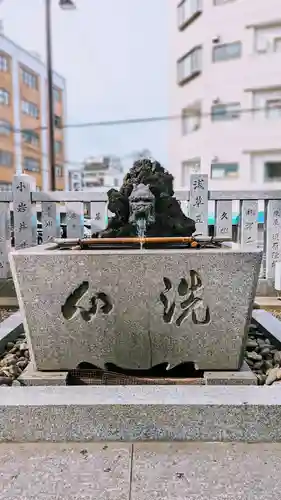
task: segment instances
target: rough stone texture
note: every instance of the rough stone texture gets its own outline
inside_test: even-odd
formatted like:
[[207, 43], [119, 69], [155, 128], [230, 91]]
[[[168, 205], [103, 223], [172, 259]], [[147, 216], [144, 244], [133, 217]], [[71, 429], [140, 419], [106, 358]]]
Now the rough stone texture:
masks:
[[0, 481], [1, 485], [0, 500], [80, 500], [84, 499], [91, 500], [129, 500], [130, 476], [130, 463], [131, 447], [125, 444], [117, 445], [105, 445], [89, 443], [76, 445], [42, 443], [38, 444], [0, 444]]
[[252, 372], [245, 361], [239, 371], [232, 371], [234, 372], [229, 371], [207, 372], [204, 373], [204, 378], [206, 385], [257, 385], [257, 379], [256, 375]]
[[66, 385], [67, 372], [45, 372], [39, 371], [34, 368], [31, 362], [24, 371], [18, 378], [19, 382], [23, 385], [28, 386], [62, 386]]
[[0, 441], [29, 442], [45, 441], [62, 442], [106, 441], [204, 441], [281, 442], [281, 427], [275, 423], [281, 420], [281, 385], [269, 387], [215, 386], [191, 386], [171, 387], [167, 386], [101, 387], [96, 386], [62, 387], [5, 387], [0, 389]]
[[137, 236], [136, 227], [129, 216], [130, 212], [130, 197], [135, 187], [142, 184], [148, 186], [154, 197], [155, 201], [155, 218], [146, 228], [146, 236], [170, 237], [173, 236], [190, 236], [194, 233], [196, 228], [193, 220], [185, 216], [182, 211], [179, 202], [174, 198], [173, 183], [173, 176], [161, 166], [159, 162], [148, 159], [143, 159], [135, 162], [133, 166], [124, 178], [123, 184], [119, 191], [111, 188], [108, 192], [108, 208], [111, 213], [116, 215], [109, 220], [107, 228], [99, 234], [102, 237], [112, 237]]
[[255, 444], [237, 443], [149, 443], [132, 445], [83, 443], [79, 444], [30, 443], [26, 444], [9, 443], [0, 445], [0, 465], [1, 483], [0, 500], [131, 500], [146, 500], [150, 499], [169, 500], [182, 500], [183, 498], [195, 500], [249, 500], [253, 498], [267, 500], [280, 500], [280, 490], [281, 445], [277, 443], [261, 443]]
[[274, 500], [279, 500], [281, 481], [280, 477], [281, 455], [281, 444], [246, 444], [236, 443], [226, 444], [222, 443], [154, 444], [148, 444], [138, 444], [134, 446], [132, 493], [133, 500], [145, 500], [149, 499], [160, 500], [180, 500], [184, 499], [197, 500], [249, 500], [253, 499]]
[[[250, 326], [248, 334], [248, 339], [246, 345], [245, 359], [251, 370], [256, 374], [259, 385], [270, 385], [276, 381], [281, 379], [281, 344], [274, 334], [277, 326], [277, 333], [279, 328], [279, 335], [281, 323], [270, 314], [261, 310], [253, 312], [253, 322]], [[260, 318], [260, 322], [254, 319], [256, 317], [255, 312], [261, 313], [265, 313], [265, 317], [262, 315], [258, 315]], [[276, 320], [279, 325], [278, 325], [274, 324]], [[272, 324], [271, 319], [275, 320]]]
[[[234, 370], [240, 368], [243, 358], [245, 335], [250, 318], [261, 261], [261, 252], [227, 248], [223, 249], [179, 250], [84, 251], [52, 250], [52, 244], [31, 249], [16, 251], [10, 255], [12, 269], [22, 313], [25, 317], [25, 328], [31, 347], [31, 358], [38, 370], [62, 370], [75, 369], [80, 362], [89, 362], [103, 369], [105, 363], [113, 363], [123, 368], [134, 369], [145, 369], [167, 361], [172, 367], [186, 361], [196, 362], [201, 370]], [[65, 316], [73, 315], [72, 319], [66, 319], [61, 312], [67, 298], [81, 285], [85, 293], [76, 309], [74, 302], [63, 309]], [[186, 320], [177, 326], [177, 320], [186, 308], [189, 312]], [[174, 313], [169, 319], [169, 311]]]

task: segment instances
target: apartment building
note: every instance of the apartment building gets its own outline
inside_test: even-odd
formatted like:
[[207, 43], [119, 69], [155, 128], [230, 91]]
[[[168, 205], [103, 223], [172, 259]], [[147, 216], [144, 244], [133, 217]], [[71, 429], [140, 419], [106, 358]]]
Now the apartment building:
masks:
[[121, 186], [123, 178], [123, 169], [120, 158], [116, 156], [105, 156], [103, 157], [91, 157], [85, 160], [82, 176], [82, 180], [83, 190], [87, 191], [102, 187], [109, 188], [118, 188]]
[[69, 166], [68, 169], [68, 190], [71, 191], [82, 191], [83, 187], [83, 167], [81, 164], [81, 167], [77, 166]]
[[[48, 190], [50, 186], [48, 147], [47, 115], [48, 111], [47, 94], [47, 80], [46, 67], [38, 55], [26, 51], [2, 34], [0, 34], [0, 191], [11, 190], [12, 179], [14, 174], [24, 172], [30, 174], [36, 179], [37, 190]], [[64, 190], [66, 174], [64, 166], [65, 158], [65, 133], [64, 129], [66, 104], [65, 79], [55, 72], [53, 76], [54, 88], [54, 110], [56, 161], [56, 189]]]
[[175, 177], [175, 188], [189, 187], [190, 174], [198, 172], [209, 174], [211, 188], [223, 190], [273, 187], [281, 187], [281, 0], [192, 0], [169, 0], [170, 10], [170, 114], [181, 117], [170, 122], [169, 151], [169, 166]]

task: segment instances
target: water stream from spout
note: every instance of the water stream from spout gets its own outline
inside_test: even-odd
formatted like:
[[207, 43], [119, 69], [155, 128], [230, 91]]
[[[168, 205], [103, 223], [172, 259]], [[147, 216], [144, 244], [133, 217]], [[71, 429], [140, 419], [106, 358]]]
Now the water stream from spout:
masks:
[[140, 239], [140, 248], [142, 251], [143, 247], [143, 240], [146, 234], [146, 219], [144, 218], [138, 218], [136, 221], [137, 230], [137, 234]]

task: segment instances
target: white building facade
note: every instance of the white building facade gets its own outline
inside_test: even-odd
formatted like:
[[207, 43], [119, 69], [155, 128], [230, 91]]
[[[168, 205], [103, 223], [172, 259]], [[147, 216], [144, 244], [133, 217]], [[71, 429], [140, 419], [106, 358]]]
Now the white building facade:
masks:
[[83, 178], [82, 182], [83, 186], [83, 190], [88, 191], [95, 190], [102, 187], [107, 188], [118, 188], [121, 186], [123, 178], [123, 170], [120, 159], [114, 156], [105, 156], [103, 157], [91, 157], [87, 159], [84, 163], [83, 172]]
[[170, 10], [170, 115], [177, 115], [179, 119], [170, 121], [169, 150], [169, 168], [175, 177], [175, 188], [188, 188], [191, 173], [201, 172], [209, 175], [209, 188], [221, 190], [272, 188], [281, 186], [281, 0], [192, 0], [169, 0]]
[[82, 191], [83, 189], [83, 178], [82, 165], [80, 168], [76, 167], [69, 166], [68, 169], [68, 190], [71, 191]]

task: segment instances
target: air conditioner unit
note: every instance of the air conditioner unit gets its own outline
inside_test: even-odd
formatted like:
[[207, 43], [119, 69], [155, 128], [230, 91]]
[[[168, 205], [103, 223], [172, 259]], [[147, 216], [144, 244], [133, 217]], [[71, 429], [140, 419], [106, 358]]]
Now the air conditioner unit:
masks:
[[212, 38], [213, 45], [214, 44], [216, 44], [220, 42], [221, 40], [220, 36], [218, 35]]

